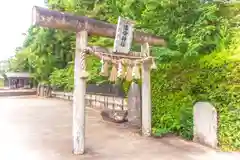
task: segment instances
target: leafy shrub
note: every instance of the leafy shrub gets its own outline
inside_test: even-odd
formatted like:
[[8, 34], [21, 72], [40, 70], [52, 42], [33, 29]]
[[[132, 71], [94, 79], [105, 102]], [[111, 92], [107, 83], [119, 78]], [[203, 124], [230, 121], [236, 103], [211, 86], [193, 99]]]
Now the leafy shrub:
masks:
[[0, 81], [0, 87], [4, 87], [4, 82], [1, 78]]
[[[63, 90], [66, 91], [73, 91], [74, 85], [74, 63], [72, 62], [70, 62], [68, 66], [66, 68], [62, 69], [56, 69], [52, 72], [50, 78], [49, 76], [49, 80], [52, 86], [53, 86], [57, 89]], [[99, 75], [101, 65], [99, 59], [93, 56], [90, 56], [86, 58], [86, 64], [88, 73], [89, 71], [89, 76], [87, 80], [87, 83], [101, 83], [108, 82], [108, 79]]]
[[153, 114], [153, 134], [160, 135], [167, 133], [175, 133], [187, 139], [192, 139], [193, 133], [193, 118], [192, 114], [193, 106], [197, 101], [207, 101], [213, 104], [216, 108], [219, 116], [218, 135], [220, 147], [224, 150], [233, 150], [240, 151], [240, 120], [239, 116], [240, 112], [240, 93], [239, 95], [240, 87], [240, 61], [232, 58], [238, 56], [235, 54], [230, 55], [228, 51], [223, 51], [204, 56], [199, 56], [189, 59], [179, 59], [166, 64], [162, 63], [158, 65], [158, 69], [152, 73], [152, 92]]
[[50, 83], [54, 88], [55, 89], [60, 90], [71, 91], [73, 90], [74, 82], [74, 77], [73, 66], [71, 63], [67, 68], [61, 69], [56, 69], [52, 72], [50, 77], [49, 78]]

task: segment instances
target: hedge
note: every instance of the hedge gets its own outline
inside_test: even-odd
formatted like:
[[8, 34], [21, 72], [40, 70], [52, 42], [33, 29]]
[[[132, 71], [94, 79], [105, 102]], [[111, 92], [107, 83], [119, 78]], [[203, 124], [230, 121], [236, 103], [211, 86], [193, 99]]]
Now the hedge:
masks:
[[[166, 63], [158, 62], [158, 69], [152, 72], [151, 76], [152, 90], [153, 119], [152, 124], [153, 133], [158, 136], [161, 136], [168, 133], [173, 133], [181, 136], [187, 139], [193, 139], [193, 105], [198, 101], [207, 101], [213, 104], [217, 109], [219, 120], [218, 135], [220, 148], [227, 151], [240, 151], [240, 93], [240, 58], [239, 54], [230, 54], [226, 51], [222, 51], [203, 56], [182, 58], [169, 59]], [[52, 84], [66, 90], [72, 90], [73, 86], [73, 64], [69, 67], [61, 70], [57, 70], [51, 75], [50, 80]], [[92, 74], [94, 82], [97, 81], [104, 81], [96, 74]], [[96, 63], [91, 63], [90, 68], [99, 69], [100, 64]], [[127, 93], [130, 83], [124, 81], [123, 86]], [[91, 72], [99, 73], [100, 72], [95, 70]], [[91, 65], [96, 65], [95, 67]]]
[[4, 80], [0, 79], [0, 87], [4, 87]]
[[219, 145], [222, 150], [231, 151], [240, 151], [240, 81], [240, 60], [235, 57], [238, 55], [231, 55], [226, 51], [213, 53], [212, 54], [199, 57], [189, 58], [180, 58], [167, 63], [162, 62], [158, 65], [158, 69], [152, 72], [151, 76], [152, 80], [152, 88], [153, 122], [152, 120], [153, 128], [153, 133], [158, 136], [168, 133], [173, 133], [181, 136], [187, 139], [193, 139], [193, 105], [198, 101], [207, 101], [213, 104], [217, 110], [219, 119], [218, 132]]

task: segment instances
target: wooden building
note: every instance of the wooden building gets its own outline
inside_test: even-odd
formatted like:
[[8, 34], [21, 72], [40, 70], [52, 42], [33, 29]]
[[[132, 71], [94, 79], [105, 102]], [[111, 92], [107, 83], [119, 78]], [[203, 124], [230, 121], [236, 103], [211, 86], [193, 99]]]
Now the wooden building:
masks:
[[7, 87], [11, 89], [24, 88], [31, 88], [31, 86], [32, 78], [30, 74], [26, 72], [7, 72], [6, 74], [5, 72], [4, 87]]

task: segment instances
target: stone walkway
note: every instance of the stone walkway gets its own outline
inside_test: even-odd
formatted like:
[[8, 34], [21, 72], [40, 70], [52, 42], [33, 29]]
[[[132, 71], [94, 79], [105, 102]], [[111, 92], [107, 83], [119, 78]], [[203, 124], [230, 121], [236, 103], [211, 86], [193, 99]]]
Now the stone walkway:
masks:
[[52, 99], [44, 99], [32, 97], [16, 97], [8, 98], [0, 98], [0, 160], [13, 160], [17, 159], [26, 160], [216, 160], [235, 160], [240, 159], [239, 155], [235, 154], [221, 153], [191, 142], [187, 142], [175, 137], [171, 137], [159, 139], [149, 138], [144, 138], [140, 136], [121, 125], [117, 125], [109, 123], [103, 122], [98, 112], [91, 109], [87, 109], [86, 142], [86, 154], [83, 156], [75, 156], [71, 154], [72, 145], [71, 134], [72, 113], [71, 102], [67, 101]]

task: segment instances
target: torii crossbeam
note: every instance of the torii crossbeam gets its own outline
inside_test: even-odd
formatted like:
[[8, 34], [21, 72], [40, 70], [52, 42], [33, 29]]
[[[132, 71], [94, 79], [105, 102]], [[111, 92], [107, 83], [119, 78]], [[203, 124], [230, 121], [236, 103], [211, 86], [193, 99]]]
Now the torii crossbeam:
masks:
[[[104, 37], [115, 38], [116, 30], [116, 25], [93, 19], [83, 16], [77, 16], [67, 13], [50, 10], [36, 6], [34, 6], [32, 12], [32, 21], [33, 25], [38, 25], [43, 27], [59, 29], [76, 32], [76, 45], [74, 73], [74, 82], [73, 105], [73, 154], [83, 154], [85, 149], [85, 104], [86, 82], [86, 76], [82, 75], [85, 65], [84, 55], [84, 51], [88, 46], [88, 35], [96, 35]], [[143, 136], [151, 136], [151, 98], [150, 75], [150, 68], [148, 64], [143, 64], [142, 67], [142, 132]], [[150, 52], [147, 44], [152, 45], [165, 45], [165, 42], [163, 38], [152, 35], [146, 33], [135, 31], [133, 34], [133, 40], [138, 43], [142, 44], [142, 52]]]

